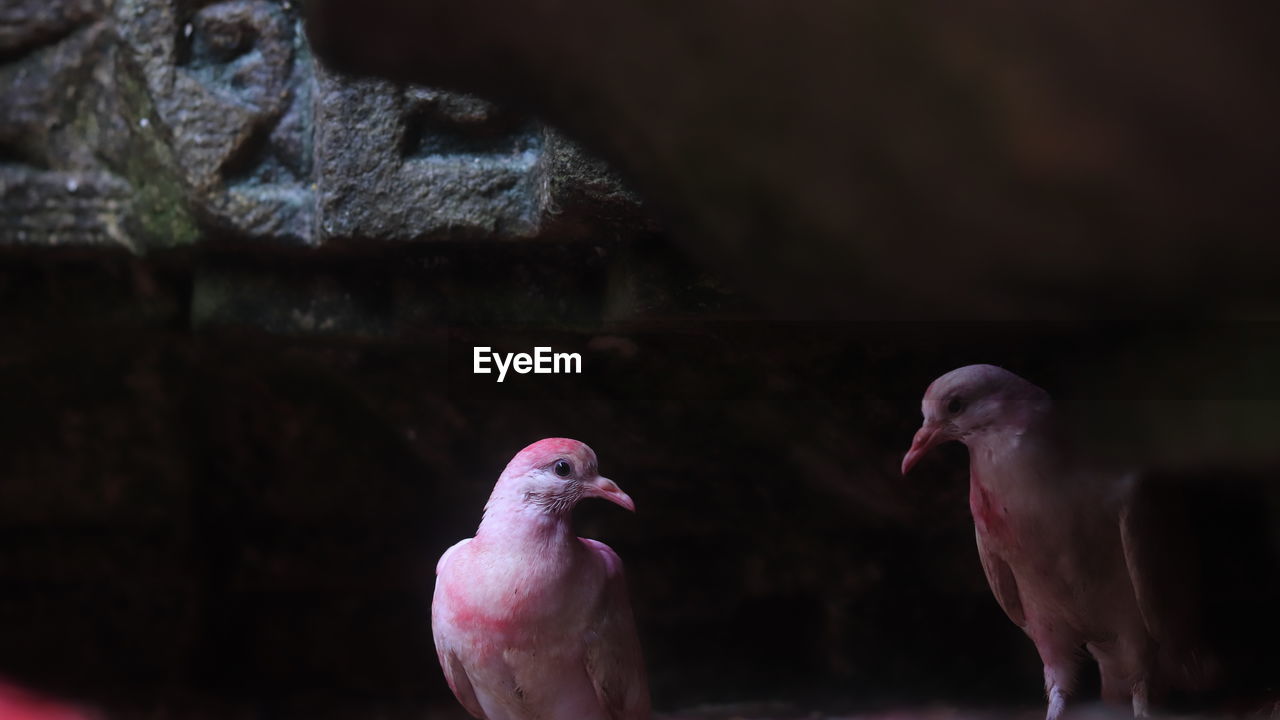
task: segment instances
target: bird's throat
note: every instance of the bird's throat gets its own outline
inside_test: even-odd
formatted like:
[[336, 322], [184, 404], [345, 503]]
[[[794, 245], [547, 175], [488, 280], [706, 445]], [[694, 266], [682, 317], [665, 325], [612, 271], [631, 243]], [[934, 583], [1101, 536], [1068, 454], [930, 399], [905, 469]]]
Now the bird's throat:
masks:
[[497, 503], [487, 508], [475, 536], [493, 547], [510, 547], [514, 549], [536, 548], [568, 543], [574, 537], [568, 513], [548, 512], [546, 508], [523, 503]]

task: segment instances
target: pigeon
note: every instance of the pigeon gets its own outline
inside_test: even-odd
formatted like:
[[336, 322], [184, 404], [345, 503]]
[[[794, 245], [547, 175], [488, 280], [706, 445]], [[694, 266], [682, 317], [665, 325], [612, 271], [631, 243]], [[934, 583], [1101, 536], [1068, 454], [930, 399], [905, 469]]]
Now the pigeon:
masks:
[[634, 501], [612, 481], [598, 474], [596, 454], [586, 444], [572, 439], [550, 438], [527, 446], [510, 461], [495, 485], [475, 536], [457, 543], [440, 557], [432, 606], [432, 626], [436, 650], [444, 675], [459, 702], [473, 717], [492, 720], [648, 720], [651, 711], [647, 679], [619, 555], [602, 542], [574, 536], [570, 521], [572, 509], [583, 498], [602, 498], [634, 512]]
[[905, 475], [929, 449], [948, 441], [959, 441], [968, 447], [970, 459], [970, 504], [981, 565], [998, 604], [1034, 643], [1043, 664], [1048, 720], [1059, 719], [1074, 688], [1086, 652], [1098, 663], [1103, 700], [1130, 703], [1135, 717], [1145, 716], [1153, 693], [1207, 686], [1212, 672], [1210, 659], [1197, 650], [1192, 592], [1186, 592], [1188, 581], [1166, 582], [1179, 559], [1175, 536], [1170, 544], [1151, 533], [1153, 512], [1141, 502], [1139, 473], [1094, 466], [1070, 446], [1047, 391], [1008, 371], [989, 364], [958, 368], [934, 380], [921, 401], [924, 420], [901, 464]]

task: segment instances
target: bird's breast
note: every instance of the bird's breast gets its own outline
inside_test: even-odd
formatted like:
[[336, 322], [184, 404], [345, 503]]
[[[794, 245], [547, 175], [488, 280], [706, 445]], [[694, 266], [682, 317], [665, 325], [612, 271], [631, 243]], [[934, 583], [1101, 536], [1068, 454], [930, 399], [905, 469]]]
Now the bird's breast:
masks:
[[589, 584], [569, 565], [526, 559], [508, 562], [506, 558], [480, 557], [474, 556], [452, 565], [448, 583], [443, 588], [443, 609], [451, 626], [505, 648], [538, 641], [538, 636], [547, 628], [567, 629], [575, 615], [582, 614], [576, 603]]
[[509, 641], [518, 633], [520, 626], [519, 620], [526, 602], [517, 592], [513, 597], [507, 597], [502, 593], [491, 592], [489, 588], [461, 583], [452, 583], [444, 589], [444, 612], [450, 625], [468, 633], [478, 633], [491, 638], [502, 638]]
[[999, 545], [1006, 547], [1016, 546], [1017, 542], [1016, 534], [1014, 533], [1008, 507], [988, 488], [983, 483], [975, 468], [971, 471], [970, 492], [970, 510], [978, 530], [985, 537], [997, 541]]

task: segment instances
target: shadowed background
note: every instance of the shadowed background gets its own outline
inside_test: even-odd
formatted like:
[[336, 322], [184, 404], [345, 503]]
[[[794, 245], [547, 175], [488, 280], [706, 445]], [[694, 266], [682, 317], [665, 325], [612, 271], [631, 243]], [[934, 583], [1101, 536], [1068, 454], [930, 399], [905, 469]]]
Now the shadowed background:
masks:
[[1277, 7], [1261, 1], [1214, 8], [1193, 0], [1125, 0], [1046, 5], [983, 0], [968, 2], [702, 0], [694, 3], [635, 0], [479, 0], [467, 3], [308, 0], [309, 32], [318, 56], [340, 69], [466, 89], [528, 105], [610, 159], [665, 213], [681, 246], [777, 307], [802, 315], [847, 318], [1148, 318], [1153, 312], [1214, 319], [1249, 314], [1275, 318], [1277, 274], [1276, 215], [1280, 112], [1275, 84]]
[[[185, 329], [182, 274], [127, 261], [72, 266], [13, 263], [5, 278], [6, 335], [0, 362], [4, 409], [0, 416], [0, 583], [0, 673], [128, 713], [181, 717], [413, 717], [430, 708], [457, 714], [430, 647], [428, 608], [435, 560], [446, 547], [473, 532], [493, 482], [511, 455], [532, 440], [556, 434], [581, 438], [597, 449], [603, 469], [637, 500], [635, 516], [601, 503], [579, 508], [578, 530], [611, 543], [625, 561], [659, 711], [707, 703], [786, 702], [797, 708], [881, 709], [932, 704], [1034, 708], [1039, 702], [1039, 668], [1032, 647], [991, 600], [973, 545], [963, 448], [950, 446], [903, 479], [897, 466], [919, 420], [918, 399], [933, 376], [967, 362], [992, 360], [1023, 373], [1069, 401], [1083, 368], [1120, 364], [1135, 334], [1059, 326], [995, 324], [797, 324], [683, 320], [677, 328], [601, 326], [589, 331], [426, 323], [402, 326], [393, 341], [345, 335], [284, 336], [228, 326]], [[1263, 611], [1275, 599], [1276, 486], [1241, 481], [1239, 469], [1204, 474], [1210, 500], [1201, 504], [1218, 580], [1213, 609], [1219, 638], [1257, 650], [1274, 627], [1235, 622]], [[470, 373], [473, 345], [518, 352], [543, 343], [584, 354], [583, 376], [510, 375], [504, 383]], [[1193, 387], [1134, 387], [1125, 402], [1177, 406]], [[1271, 326], [1240, 326], [1236, 333], [1274, 351], [1279, 335]], [[1264, 653], [1250, 670], [1274, 678], [1275, 658]], [[566, 268], [562, 259], [531, 276], [554, 278]], [[1178, 344], [1186, 337], [1167, 331], [1150, 340]]]
[[[1040, 674], [1033, 649], [991, 599], [974, 551], [962, 448], [946, 448], [904, 480], [896, 468], [919, 421], [919, 398], [932, 378], [967, 362], [997, 362], [1047, 388], [1060, 401], [1083, 445], [1104, 460], [1156, 469], [1172, 497], [1195, 508], [1215, 637], [1239, 659], [1238, 686], [1275, 693], [1274, 612], [1280, 542], [1277, 284], [1274, 8], [1270, 4], [1080, 3], [1067, 7], [877, 3], [631, 2], [308, 3], [266, 0], [16, 0], [0, 11], [0, 626], [0, 676], [106, 708], [117, 718], [458, 717], [430, 647], [427, 604], [438, 553], [473, 530], [493, 481], [514, 452], [537, 438], [563, 434], [589, 442], [640, 512], [584, 505], [578, 527], [616, 547], [627, 566], [658, 710], [756, 702], [721, 714], [804, 716], [809, 710], [889, 711], [932, 704], [1038, 711]], [[583, 376], [472, 376], [471, 347], [527, 352], [536, 344], [584, 354]], [[1230, 690], [1216, 707], [1252, 709], [1245, 691]]]

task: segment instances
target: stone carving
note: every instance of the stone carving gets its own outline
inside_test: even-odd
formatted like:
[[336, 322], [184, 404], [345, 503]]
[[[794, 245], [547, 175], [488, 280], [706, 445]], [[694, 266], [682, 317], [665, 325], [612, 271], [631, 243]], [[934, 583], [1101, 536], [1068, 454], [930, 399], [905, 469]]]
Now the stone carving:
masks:
[[544, 200], [543, 131], [535, 122], [510, 117], [493, 105], [479, 100], [415, 87], [397, 88], [387, 82], [368, 80], [349, 82], [322, 71], [319, 77], [316, 150], [323, 238], [368, 236], [399, 241], [425, 237], [505, 236], [526, 237], [536, 235]]
[[[207, 242], [326, 246], [353, 241], [414, 241], [561, 236], [592, 227], [591, 198], [599, 198], [599, 222], [637, 214], [638, 202], [604, 168], [545, 126], [476, 98], [414, 86], [340, 76], [318, 65], [309, 52], [297, 7], [286, 0], [231, 0], [213, 3], [166, 0], [20, 0], [0, 14], [0, 245], [117, 245], [137, 252]], [[577, 214], [570, 223], [560, 216], [567, 206]]]
[[257, 0], [238, 0], [207, 5], [182, 18], [175, 3], [152, 0], [117, 0], [116, 24], [121, 35], [122, 64], [129, 76], [138, 79], [145, 99], [135, 128], [168, 143], [174, 157], [176, 176], [196, 220], [213, 230], [235, 236], [302, 242], [310, 241], [313, 210], [309, 187], [308, 134], [310, 67], [295, 61], [301, 36], [296, 30], [297, 20], [285, 5]]
[[101, 112], [106, 102], [109, 71], [106, 65], [110, 51], [109, 27], [103, 19], [102, 1], [72, 0], [65, 2], [28, 1], [7, 3], [0, 11], [0, 137], [0, 244], [35, 245], [131, 245], [131, 238], [123, 223], [132, 201], [130, 184], [106, 169], [98, 159], [97, 146], [102, 137], [113, 134], [112, 121]]

